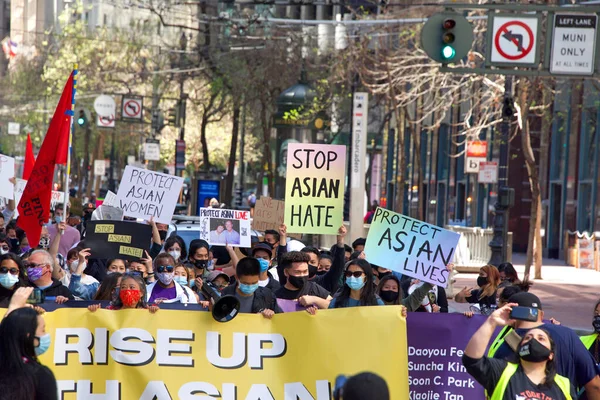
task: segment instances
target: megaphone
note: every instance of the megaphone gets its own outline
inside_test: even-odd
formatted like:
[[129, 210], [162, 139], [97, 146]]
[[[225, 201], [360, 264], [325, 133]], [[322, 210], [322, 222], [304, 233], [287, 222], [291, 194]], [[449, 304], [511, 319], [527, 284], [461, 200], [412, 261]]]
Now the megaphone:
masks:
[[218, 322], [228, 322], [235, 318], [239, 312], [240, 306], [239, 300], [234, 295], [228, 295], [222, 296], [217, 287], [211, 282], [210, 282], [204, 278], [201, 291], [209, 298], [213, 300], [214, 303], [212, 311], [212, 317]]

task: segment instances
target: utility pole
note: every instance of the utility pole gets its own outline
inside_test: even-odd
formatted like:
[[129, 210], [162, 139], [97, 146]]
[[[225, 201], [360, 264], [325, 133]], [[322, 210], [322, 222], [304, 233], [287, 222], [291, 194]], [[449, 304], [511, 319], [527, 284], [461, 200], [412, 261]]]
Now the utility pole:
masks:
[[489, 244], [492, 254], [489, 264], [498, 266], [503, 262], [507, 261], [508, 231], [509, 210], [514, 204], [514, 189], [508, 186], [508, 176], [510, 145], [510, 125], [514, 116], [514, 101], [512, 93], [513, 80], [511, 76], [506, 76], [505, 81], [505, 94], [502, 111], [503, 120], [500, 133], [498, 191], [497, 201], [495, 205], [495, 214], [493, 232], [493, 239]]
[[239, 176], [239, 186], [237, 191], [237, 195], [236, 206], [241, 207], [243, 203], [243, 198], [244, 184], [245, 174], [244, 155], [245, 141], [246, 119], [246, 112], [247, 106], [243, 98], [242, 111], [242, 115], [240, 139], [239, 161], [240, 163]]

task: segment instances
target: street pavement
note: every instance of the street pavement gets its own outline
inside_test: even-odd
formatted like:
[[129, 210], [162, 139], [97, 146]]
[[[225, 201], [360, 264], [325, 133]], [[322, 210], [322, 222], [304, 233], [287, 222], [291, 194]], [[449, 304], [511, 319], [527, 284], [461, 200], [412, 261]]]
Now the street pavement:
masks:
[[[546, 319], [553, 317], [564, 325], [580, 331], [592, 331], [592, 319], [595, 305], [600, 299], [600, 272], [587, 269], [580, 269], [566, 265], [563, 260], [543, 259], [542, 280], [534, 280], [530, 291], [538, 296], [541, 300]], [[476, 287], [477, 273], [459, 273], [455, 275], [454, 294], [466, 287]], [[513, 264], [522, 279], [524, 273], [525, 254], [513, 254]], [[461, 312], [469, 310], [469, 304], [459, 304], [449, 299], [450, 312]], [[533, 266], [531, 274], [533, 277]]]

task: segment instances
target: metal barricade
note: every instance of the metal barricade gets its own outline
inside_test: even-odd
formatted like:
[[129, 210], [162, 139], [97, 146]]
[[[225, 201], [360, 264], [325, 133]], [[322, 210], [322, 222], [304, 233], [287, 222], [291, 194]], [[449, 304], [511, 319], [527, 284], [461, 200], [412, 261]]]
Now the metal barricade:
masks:
[[[455, 253], [454, 259], [455, 269], [459, 272], [477, 272], [483, 266], [487, 265], [491, 257], [491, 249], [489, 245], [493, 238], [493, 230], [476, 227], [447, 226], [446, 229], [459, 233], [461, 237]], [[508, 232], [508, 244], [507, 261], [512, 261], [512, 233]]]

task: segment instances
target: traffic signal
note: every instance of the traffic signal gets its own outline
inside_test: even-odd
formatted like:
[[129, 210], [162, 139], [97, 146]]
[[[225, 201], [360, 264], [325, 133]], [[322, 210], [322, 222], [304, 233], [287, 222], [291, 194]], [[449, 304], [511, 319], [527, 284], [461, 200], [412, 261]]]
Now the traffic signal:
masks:
[[89, 115], [85, 108], [80, 108], [76, 110], [75, 109], [74, 118], [76, 118], [76, 122], [79, 127], [86, 127], [89, 123]]
[[504, 118], [512, 118], [516, 112], [514, 104], [514, 99], [510, 96], [505, 96], [503, 100], [503, 104], [502, 113]]
[[448, 64], [459, 60], [465, 57], [471, 49], [473, 41], [473, 30], [472, 26], [464, 16], [457, 13], [445, 12], [432, 15], [427, 21], [423, 27], [421, 33], [421, 46], [430, 58], [443, 64]]
[[167, 123], [175, 127], [180, 127], [180, 102], [178, 102], [175, 107], [171, 108], [168, 110], [167, 119]]

